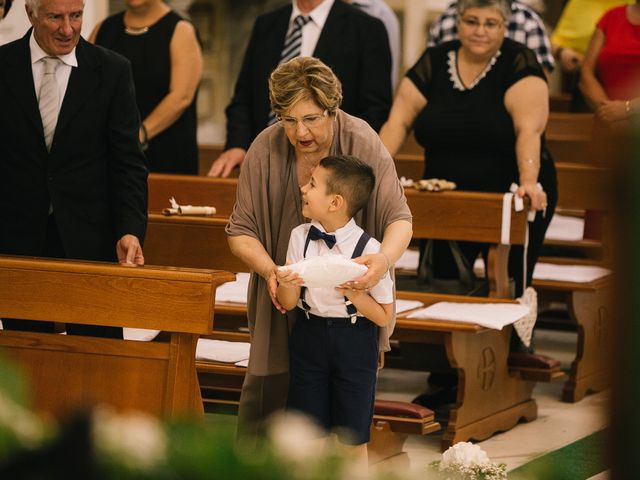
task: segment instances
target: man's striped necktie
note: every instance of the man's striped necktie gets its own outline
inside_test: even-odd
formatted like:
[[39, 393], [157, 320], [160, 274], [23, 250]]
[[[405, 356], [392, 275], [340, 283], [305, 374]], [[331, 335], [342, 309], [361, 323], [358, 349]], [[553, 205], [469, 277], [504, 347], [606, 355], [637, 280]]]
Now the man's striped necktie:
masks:
[[44, 73], [39, 92], [38, 100], [44, 133], [44, 138], [47, 150], [51, 149], [52, 142], [58, 118], [59, 110], [59, 93], [58, 86], [55, 75], [57, 69], [61, 62], [57, 57], [46, 57], [41, 60], [44, 64]]

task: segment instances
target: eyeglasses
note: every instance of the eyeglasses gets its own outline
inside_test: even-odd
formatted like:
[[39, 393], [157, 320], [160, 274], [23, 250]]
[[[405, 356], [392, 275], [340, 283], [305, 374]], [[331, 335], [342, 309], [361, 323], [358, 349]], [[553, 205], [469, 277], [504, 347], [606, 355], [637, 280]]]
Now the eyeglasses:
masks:
[[309, 128], [313, 128], [319, 126], [323, 118], [327, 116], [328, 112], [329, 111], [325, 110], [321, 114], [317, 114], [307, 115], [299, 119], [295, 117], [289, 116], [278, 116], [278, 120], [280, 120], [285, 128], [296, 128], [300, 121], [305, 127]]
[[461, 22], [466, 26], [471, 29], [476, 30], [480, 27], [482, 27], [487, 31], [492, 33], [497, 31], [505, 22], [501, 20], [490, 19], [482, 23], [476, 18], [461, 18]]

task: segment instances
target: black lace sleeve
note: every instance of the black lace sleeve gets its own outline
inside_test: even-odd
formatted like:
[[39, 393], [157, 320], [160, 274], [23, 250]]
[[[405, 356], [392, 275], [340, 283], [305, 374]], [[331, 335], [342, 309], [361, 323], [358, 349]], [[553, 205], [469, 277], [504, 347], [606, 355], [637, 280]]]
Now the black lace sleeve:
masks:
[[432, 52], [433, 48], [428, 48], [412, 68], [408, 71], [406, 75], [415, 85], [422, 94], [428, 99], [433, 74], [432, 69], [433, 57]]
[[511, 68], [505, 80], [505, 90], [507, 89], [520, 80], [528, 76], [534, 76], [539, 77], [546, 81], [546, 77], [543, 69], [538, 61], [534, 52], [523, 45], [513, 43], [512, 54]]

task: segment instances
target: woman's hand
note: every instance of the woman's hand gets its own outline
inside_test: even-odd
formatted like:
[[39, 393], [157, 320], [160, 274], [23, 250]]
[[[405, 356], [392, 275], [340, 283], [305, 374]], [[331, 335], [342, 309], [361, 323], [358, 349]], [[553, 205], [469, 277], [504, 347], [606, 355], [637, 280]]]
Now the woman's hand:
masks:
[[520, 197], [528, 196], [531, 201], [531, 210], [534, 211], [543, 210], [547, 208], [547, 196], [543, 189], [539, 185], [538, 183], [525, 183], [520, 185], [516, 193]]
[[352, 301], [357, 300], [360, 296], [368, 294], [366, 290], [361, 290], [346, 288], [340, 286], [335, 288], [341, 295]]
[[275, 272], [277, 281], [281, 286], [292, 288], [301, 287], [304, 282], [302, 278], [295, 272], [290, 270], [286, 270], [282, 271], [276, 268]]
[[390, 266], [386, 256], [382, 252], [374, 254], [364, 255], [352, 260], [355, 262], [367, 266], [368, 270], [363, 276], [353, 281], [347, 282], [341, 285], [340, 288], [356, 290], [369, 290], [375, 286], [384, 276], [388, 271]]
[[601, 103], [596, 112], [597, 117], [605, 122], [610, 123], [626, 119], [628, 115], [625, 101], [615, 100], [608, 100]]
[[278, 282], [276, 272], [278, 267], [274, 267], [266, 276], [264, 276], [267, 282], [267, 288], [273, 304], [277, 310], [284, 314], [286, 313], [286, 310], [280, 303], [277, 299], [277, 294]]

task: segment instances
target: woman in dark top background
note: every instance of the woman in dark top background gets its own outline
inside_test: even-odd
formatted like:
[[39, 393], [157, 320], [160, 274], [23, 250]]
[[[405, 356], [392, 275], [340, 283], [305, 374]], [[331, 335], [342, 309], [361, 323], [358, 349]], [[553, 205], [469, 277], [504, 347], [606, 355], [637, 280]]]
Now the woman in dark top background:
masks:
[[196, 33], [192, 24], [181, 17], [160, 0], [126, 0], [127, 9], [106, 19], [95, 28], [90, 37], [90, 41], [120, 53], [131, 61], [136, 89], [137, 104], [143, 121], [140, 131], [140, 140], [147, 156], [151, 172], [197, 174], [198, 164], [196, 98], [202, 70], [202, 56]]
[[[460, 190], [507, 192], [512, 182], [519, 185], [517, 195], [530, 197], [532, 209], [538, 211], [534, 222], [530, 224], [526, 285], [530, 284], [534, 266], [556, 203], [556, 182], [554, 165], [544, 146], [543, 134], [548, 116], [548, 90], [544, 73], [533, 52], [521, 44], [503, 37], [511, 11], [510, 2], [503, 0], [459, 0], [458, 5], [458, 30], [460, 39], [427, 50], [402, 80], [388, 120], [381, 130], [380, 138], [393, 156], [413, 128], [417, 141], [426, 149], [424, 178], [443, 178], [455, 182]], [[523, 248], [512, 247], [509, 267], [516, 284], [516, 296], [523, 292]], [[450, 276], [453, 259], [441, 247], [434, 256], [434, 273], [437, 277], [444, 270], [442, 277]], [[488, 247], [477, 243], [460, 242], [461, 250], [471, 264], [479, 253]]]

